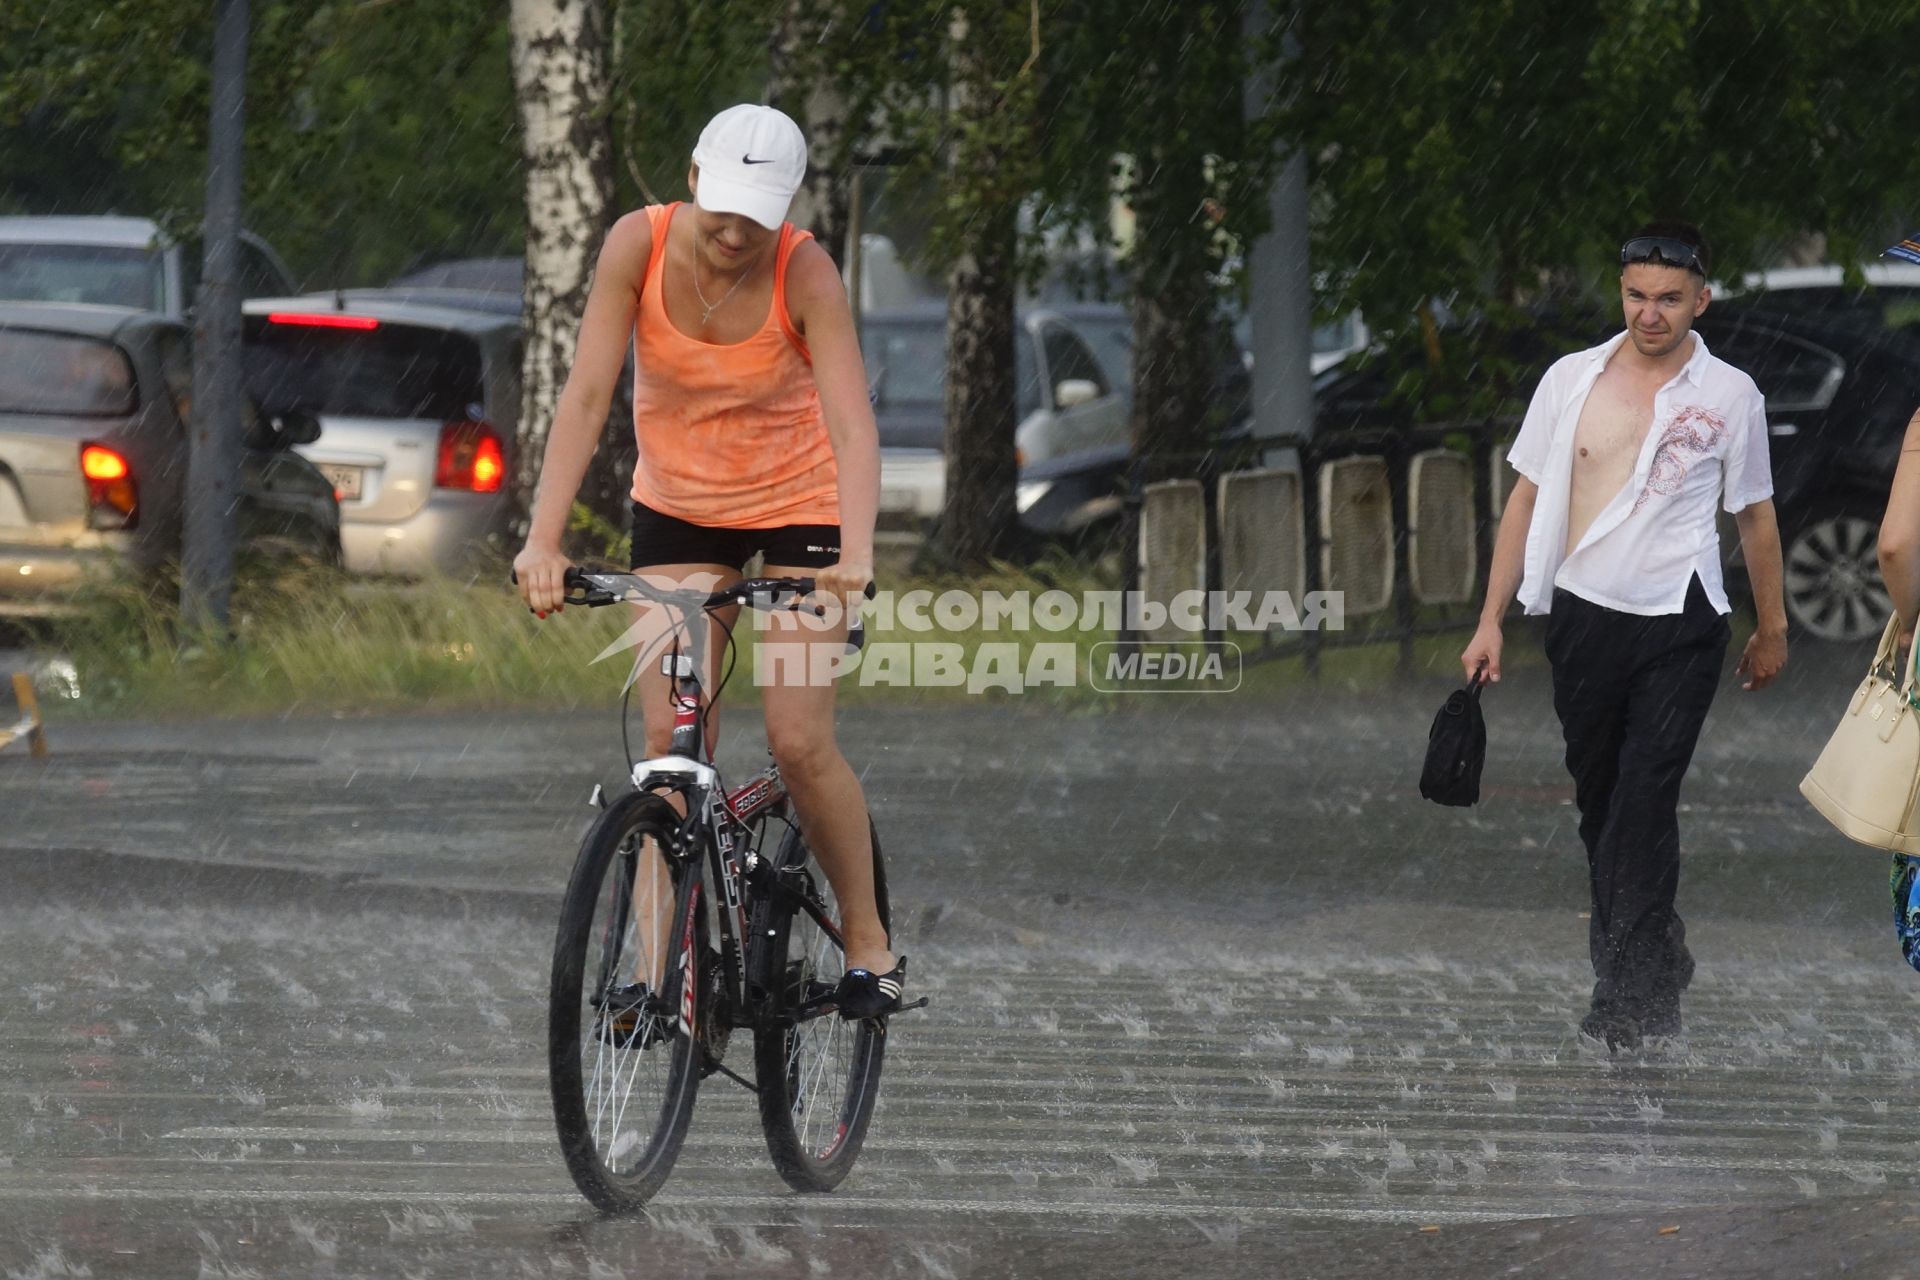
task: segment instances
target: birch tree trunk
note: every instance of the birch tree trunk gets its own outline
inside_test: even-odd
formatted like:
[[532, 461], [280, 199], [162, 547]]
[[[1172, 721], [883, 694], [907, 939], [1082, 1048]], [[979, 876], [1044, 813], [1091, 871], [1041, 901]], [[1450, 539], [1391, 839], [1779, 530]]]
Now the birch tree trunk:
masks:
[[523, 305], [523, 396], [517, 432], [512, 494], [516, 536], [523, 536], [547, 436], [574, 355], [595, 256], [611, 218], [612, 187], [611, 140], [607, 113], [609, 30], [604, 0], [510, 0], [512, 66], [525, 172], [526, 266]]
[[844, 270], [847, 263], [849, 218], [849, 103], [824, 70], [815, 52], [833, 32], [834, 24], [844, 19], [843, 7], [814, 0], [785, 0], [772, 43], [772, 69], [767, 100], [794, 118], [801, 126], [808, 143], [809, 165], [805, 179], [795, 198], [788, 219], [808, 230]]

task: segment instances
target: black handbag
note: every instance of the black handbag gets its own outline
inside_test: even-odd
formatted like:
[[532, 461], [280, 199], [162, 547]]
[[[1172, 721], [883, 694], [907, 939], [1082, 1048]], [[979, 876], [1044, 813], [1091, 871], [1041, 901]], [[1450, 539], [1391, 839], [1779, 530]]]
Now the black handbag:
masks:
[[1472, 806], [1478, 802], [1481, 776], [1486, 754], [1486, 729], [1480, 703], [1484, 665], [1463, 689], [1452, 692], [1433, 720], [1420, 786], [1422, 797], [1449, 806]]

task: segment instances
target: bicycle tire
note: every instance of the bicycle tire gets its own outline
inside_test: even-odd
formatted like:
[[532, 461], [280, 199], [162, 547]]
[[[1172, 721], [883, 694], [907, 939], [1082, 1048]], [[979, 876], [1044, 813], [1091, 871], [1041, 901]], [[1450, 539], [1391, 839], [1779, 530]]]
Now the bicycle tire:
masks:
[[[674, 902], [661, 995], [654, 997], [627, 1034], [606, 1025], [603, 995], [632, 974], [638, 949], [632, 924], [634, 868], [644, 840], [652, 836], [659, 848], [679, 818], [661, 797], [636, 793], [621, 798], [603, 813], [586, 835], [564, 898], [554, 952], [549, 1011], [550, 1083], [559, 1142], [571, 1177], [588, 1200], [607, 1213], [632, 1213], [657, 1193], [671, 1171], [686, 1136], [701, 1075], [699, 1044], [707, 1009], [698, 975], [708, 949], [702, 858], [668, 860]], [[649, 1087], [642, 1098], [632, 1096], [644, 1076]]]
[[[834, 1013], [797, 1023], [790, 1018], [793, 1008], [836, 987], [843, 967], [840, 948], [786, 894], [766, 894], [755, 904], [752, 934], [758, 955], [751, 971], [760, 975], [772, 997], [768, 1017], [755, 1030], [756, 1083], [761, 1120], [772, 1161], [783, 1180], [797, 1192], [830, 1191], [845, 1178], [861, 1150], [877, 1098], [886, 1045], [884, 1019], [847, 1022]], [[777, 875], [798, 877], [827, 904], [829, 917], [837, 914], [831, 891], [796, 827], [783, 840], [775, 866]], [[883, 925], [891, 929], [882, 852], [870, 819], [876, 895]]]

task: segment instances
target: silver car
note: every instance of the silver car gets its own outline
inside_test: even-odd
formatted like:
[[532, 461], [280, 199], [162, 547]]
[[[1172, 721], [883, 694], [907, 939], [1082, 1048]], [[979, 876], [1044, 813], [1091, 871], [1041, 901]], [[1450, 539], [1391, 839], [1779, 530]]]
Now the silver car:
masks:
[[[915, 529], [941, 514], [945, 491], [945, 366], [946, 311], [943, 302], [870, 312], [861, 317], [861, 341], [881, 444], [881, 525], [887, 529]], [[1016, 455], [1022, 467], [1128, 441], [1127, 409], [1105, 369], [1067, 319], [1052, 310], [1034, 309], [1018, 313], [1015, 347], [1015, 371], [1018, 421], [1015, 434]]]
[[[181, 553], [191, 404], [191, 333], [185, 324], [148, 310], [90, 305], [0, 302], [0, 615], [41, 616], [70, 609], [72, 589], [97, 569], [150, 577]], [[291, 414], [282, 419], [253, 418], [243, 443], [236, 509], [236, 531], [242, 553], [295, 556], [329, 564], [339, 561], [339, 514], [326, 480], [288, 447], [317, 435], [317, 423]]]
[[471, 572], [503, 527], [520, 395], [520, 338], [518, 316], [425, 303], [394, 291], [369, 289], [288, 298], [251, 300], [243, 307], [248, 390], [262, 403], [296, 406], [318, 414], [323, 434], [301, 450], [332, 481], [341, 508], [341, 537], [346, 565], [351, 572], [412, 577]]
[[[186, 316], [196, 295], [201, 264], [201, 248], [169, 241], [155, 222], [145, 218], [113, 216], [0, 217], [0, 300], [90, 303], [135, 308], [173, 317]], [[278, 256], [259, 236], [241, 233], [240, 286], [242, 297], [289, 294], [295, 289], [291, 277]]]

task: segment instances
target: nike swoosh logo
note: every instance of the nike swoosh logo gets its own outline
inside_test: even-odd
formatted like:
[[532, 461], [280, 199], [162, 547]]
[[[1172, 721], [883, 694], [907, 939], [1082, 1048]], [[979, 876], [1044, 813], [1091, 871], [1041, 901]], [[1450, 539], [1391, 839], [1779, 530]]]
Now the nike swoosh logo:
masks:
[[745, 153], [743, 153], [742, 163], [749, 165], [772, 163], [772, 158], [757, 160], [753, 159]]

